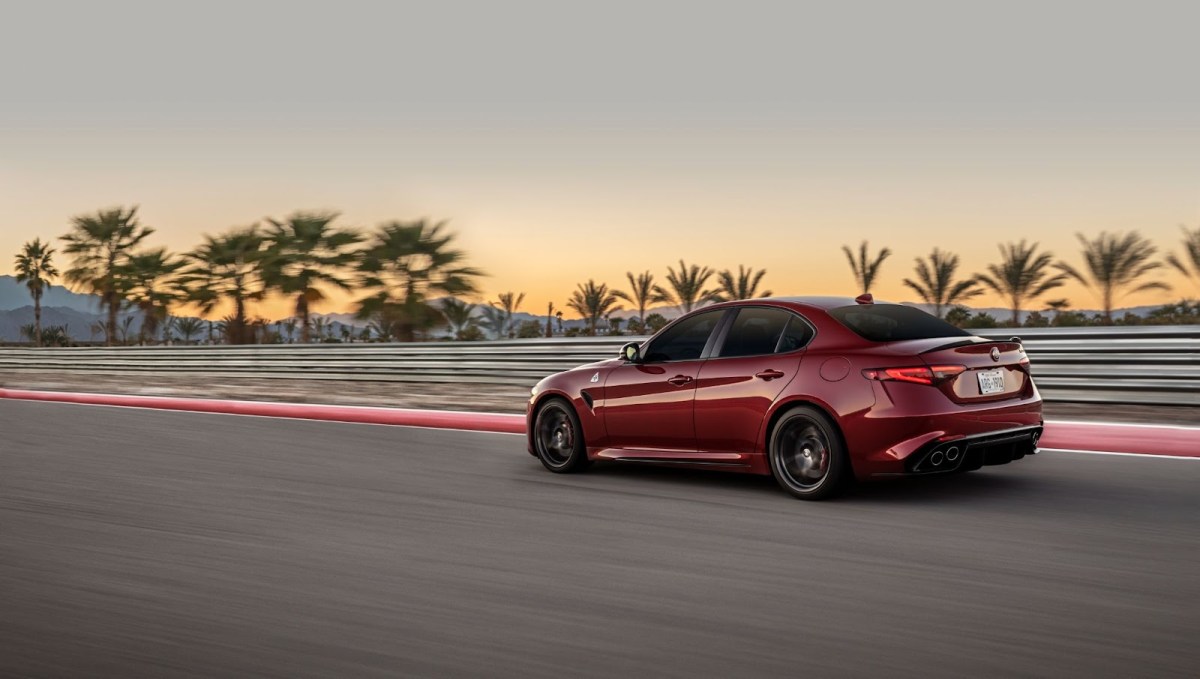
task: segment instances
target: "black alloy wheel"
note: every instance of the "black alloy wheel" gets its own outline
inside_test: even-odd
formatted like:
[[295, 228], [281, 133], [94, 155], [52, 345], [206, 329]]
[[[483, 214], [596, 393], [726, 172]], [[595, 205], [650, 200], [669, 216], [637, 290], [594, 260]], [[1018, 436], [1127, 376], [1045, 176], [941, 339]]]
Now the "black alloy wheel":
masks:
[[578, 417], [571, 405], [562, 399], [555, 398], [548, 401], [540, 407], [534, 425], [534, 442], [538, 458], [548, 470], [558, 473], [567, 473], [580, 470], [587, 465], [586, 447]]
[[769, 444], [768, 455], [772, 472], [778, 483], [788, 492], [799, 499], [818, 500], [833, 496], [842, 490], [852, 474], [840, 434], [826, 415], [815, 408], [804, 406], [791, 409], [775, 424]]

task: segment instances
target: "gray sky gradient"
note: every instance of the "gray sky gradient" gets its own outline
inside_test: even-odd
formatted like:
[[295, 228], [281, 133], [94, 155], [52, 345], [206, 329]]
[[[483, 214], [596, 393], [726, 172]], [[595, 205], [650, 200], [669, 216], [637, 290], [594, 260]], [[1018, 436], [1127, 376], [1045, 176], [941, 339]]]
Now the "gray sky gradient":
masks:
[[[719, 268], [768, 267], [767, 284], [779, 293], [845, 293], [852, 281], [838, 248], [865, 238], [896, 251], [879, 284], [884, 296], [911, 298], [899, 282], [934, 245], [960, 252], [969, 272], [996, 260], [996, 244], [1028, 237], [1068, 260], [1078, 256], [1074, 233], [1139, 229], [1165, 251], [1177, 247], [1180, 225], [1200, 222], [1200, 108], [1196, 48], [1200, 3], [984, 2], [835, 3], [565, 2], [0, 2], [0, 258], [28, 239], [62, 235], [71, 216], [118, 204], [140, 204], [159, 244], [184, 251], [208, 233], [301, 209], [337, 208], [356, 227], [422, 216], [450, 219], [478, 264], [491, 273], [484, 291], [526, 290], [530, 309], [563, 302], [576, 283], [592, 277], [618, 285], [627, 270], [657, 272], [682, 257]], [[1091, 293], [1072, 286], [1062, 292], [1080, 307], [1095, 303]], [[1149, 293], [1129, 303], [1161, 302], [1163, 293]]]
[[535, 2], [220, 2], [8, 2], [0, 50], [5, 75], [3, 119], [7, 125], [71, 124], [244, 124], [273, 122], [294, 125], [410, 120], [492, 123], [705, 124], [720, 122], [803, 124], [1016, 124], [1046, 122], [1070, 125], [1200, 124], [1200, 87], [1196, 86], [1196, 33], [1200, 11], [1196, 3], [982, 2], [857, 3]]

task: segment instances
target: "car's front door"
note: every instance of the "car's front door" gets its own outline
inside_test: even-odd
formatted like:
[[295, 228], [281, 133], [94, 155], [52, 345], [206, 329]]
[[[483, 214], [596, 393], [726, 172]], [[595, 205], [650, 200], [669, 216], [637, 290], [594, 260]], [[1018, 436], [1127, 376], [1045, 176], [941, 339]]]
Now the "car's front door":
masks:
[[714, 453], [736, 454], [738, 460], [747, 460], [756, 450], [757, 440], [766, 413], [784, 388], [797, 375], [804, 347], [812, 336], [811, 326], [799, 316], [780, 308], [747, 306], [739, 309], [698, 374], [695, 402], [696, 433], [699, 450]]
[[693, 405], [696, 383], [709, 343], [724, 314], [724, 309], [693, 314], [676, 322], [642, 348], [642, 360], [636, 363], [627, 363], [612, 370], [606, 379], [602, 409], [610, 448], [681, 453], [696, 451], [696, 444]]

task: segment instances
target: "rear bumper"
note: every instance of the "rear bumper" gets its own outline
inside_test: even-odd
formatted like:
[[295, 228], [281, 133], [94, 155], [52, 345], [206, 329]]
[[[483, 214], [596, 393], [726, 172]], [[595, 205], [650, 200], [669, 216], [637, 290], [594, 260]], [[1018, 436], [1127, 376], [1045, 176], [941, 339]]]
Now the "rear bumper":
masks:
[[1036, 452], [1036, 443], [1042, 432], [1043, 419], [1040, 395], [1032, 387], [1024, 398], [997, 403], [967, 405], [951, 403], [923, 386], [890, 394], [878, 392], [875, 406], [848, 424], [845, 434], [855, 474], [859, 479], [871, 477], [943, 473], [973, 469], [986, 465], [1007, 463]]
[[932, 441], [905, 458], [903, 472], [877, 472], [875, 476], [921, 475], [948, 473], [975, 470], [983, 466], [1005, 464], [1036, 453], [1043, 428], [1038, 425], [944, 440], [940, 439]]

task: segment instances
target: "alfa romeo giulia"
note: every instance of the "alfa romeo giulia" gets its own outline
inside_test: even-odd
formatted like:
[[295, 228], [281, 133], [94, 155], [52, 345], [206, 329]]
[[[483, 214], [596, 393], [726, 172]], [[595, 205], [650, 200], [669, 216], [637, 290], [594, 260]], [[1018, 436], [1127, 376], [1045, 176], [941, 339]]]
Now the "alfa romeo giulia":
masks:
[[549, 376], [534, 386], [527, 408], [528, 449], [552, 473], [576, 472], [599, 460], [725, 469], [773, 476], [787, 493], [806, 500], [831, 497], [855, 479], [956, 473], [1009, 462], [1036, 452], [1043, 423], [1041, 398], [1031, 376], [1030, 363], [1019, 339], [996, 341], [977, 337], [915, 307], [874, 302], [868, 294], [858, 298], [810, 297], [760, 299], [714, 304], [682, 316], [642, 343], [626, 343], [618, 356]]

